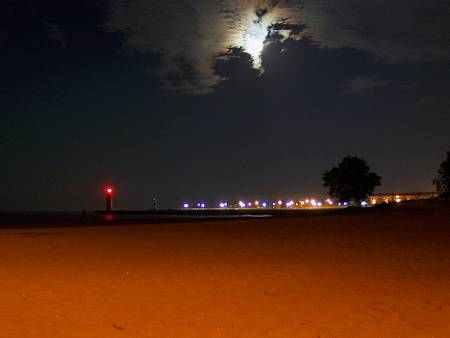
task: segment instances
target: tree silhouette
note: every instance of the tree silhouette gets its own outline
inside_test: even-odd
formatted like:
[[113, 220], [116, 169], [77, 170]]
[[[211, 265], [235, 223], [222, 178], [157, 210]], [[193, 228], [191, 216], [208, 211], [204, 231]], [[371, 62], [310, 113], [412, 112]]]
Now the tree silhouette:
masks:
[[433, 185], [435, 185], [436, 189], [436, 191], [442, 194], [446, 198], [450, 197], [450, 151], [448, 151], [447, 154], [447, 159], [442, 162], [439, 169], [438, 170], [438, 176], [437, 178], [433, 180]]
[[359, 202], [366, 199], [368, 195], [373, 193], [376, 187], [380, 185], [382, 178], [371, 171], [366, 161], [357, 157], [347, 156], [349, 157], [344, 157], [337, 167], [334, 167], [323, 174], [322, 178], [324, 182], [324, 186], [328, 188], [330, 197], [337, 199], [341, 202], [346, 201], [354, 201], [359, 204]]

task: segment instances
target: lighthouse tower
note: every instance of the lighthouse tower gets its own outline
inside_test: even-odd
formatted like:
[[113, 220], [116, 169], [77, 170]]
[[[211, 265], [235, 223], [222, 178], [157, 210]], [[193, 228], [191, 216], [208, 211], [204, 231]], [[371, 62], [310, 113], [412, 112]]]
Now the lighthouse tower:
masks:
[[112, 187], [107, 187], [105, 191], [106, 193], [106, 212], [107, 214], [111, 214], [112, 212], [113, 204], [112, 199], [113, 191]]

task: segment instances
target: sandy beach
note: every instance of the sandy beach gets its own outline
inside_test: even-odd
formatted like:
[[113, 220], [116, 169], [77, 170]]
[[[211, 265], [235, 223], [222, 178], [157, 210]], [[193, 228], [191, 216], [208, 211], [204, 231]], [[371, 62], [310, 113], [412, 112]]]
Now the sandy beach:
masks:
[[450, 337], [450, 209], [389, 210], [358, 214], [310, 217], [156, 224], [134, 224], [115, 226], [31, 228], [0, 229], [0, 337], [322, 337]]

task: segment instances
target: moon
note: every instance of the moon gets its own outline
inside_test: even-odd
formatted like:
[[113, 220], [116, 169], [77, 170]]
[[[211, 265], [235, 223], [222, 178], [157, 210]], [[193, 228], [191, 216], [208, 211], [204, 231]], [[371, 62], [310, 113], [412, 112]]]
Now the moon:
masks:
[[252, 22], [248, 30], [245, 34], [242, 40], [242, 46], [245, 52], [251, 55], [252, 59], [253, 59], [255, 68], [259, 68], [261, 65], [261, 56], [264, 48], [264, 44], [267, 37], [268, 32], [266, 27], [261, 24]]

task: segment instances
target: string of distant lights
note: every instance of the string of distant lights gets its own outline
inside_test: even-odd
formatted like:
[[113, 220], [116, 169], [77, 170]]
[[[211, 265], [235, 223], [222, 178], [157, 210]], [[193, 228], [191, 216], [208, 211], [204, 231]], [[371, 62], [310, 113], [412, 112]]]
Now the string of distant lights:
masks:
[[[212, 207], [208, 206], [206, 202], [200, 201], [202, 202], [190, 203], [186, 202], [182, 205], [184, 209], [204, 209], [208, 208], [225, 209], [281, 209], [310, 208], [328, 208], [347, 207], [352, 204], [349, 202], [337, 202], [329, 198], [322, 201], [313, 198], [311, 199], [307, 199], [295, 201], [291, 200], [285, 201], [281, 200], [275, 201], [250, 201], [240, 200], [233, 203], [224, 201]], [[372, 204], [367, 201], [360, 202], [360, 207], [365, 207], [376, 204], [375, 200], [372, 200]], [[398, 197], [395, 202], [399, 202], [401, 201]]]
[[[260, 200], [250, 201], [240, 200], [234, 203], [230, 203], [226, 201], [222, 201], [215, 207], [209, 207], [206, 202], [202, 201], [191, 203], [186, 202], [182, 204], [183, 209], [204, 209], [208, 208], [227, 209], [266, 209], [270, 208], [275, 209], [313, 208], [332, 208], [347, 207], [353, 205], [349, 202], [345, 201], [341, 202], [337, 202], [330, 198], [328, 198], [322, 201], [311, 198], [296, 201], [292, 200], [284, 201], [285, 200], [272, 201], [258, 201]], [[365, 200], [360, 202], [359, 206], [364, 207], [372, 206], [378, 204], [379, 202], [384, 203], [394, 202], [399, 203], [403, 201], [402, 196], [398, 195], [392, 195], [392, 198], [385, 197], [379, 200], [372, 198], [370, 200]], [[109, 185], [105, 187], [106, 199], [106, 209], [109, 213], [112, 209], [112, 199], [114, 191], [113, 187]]]

